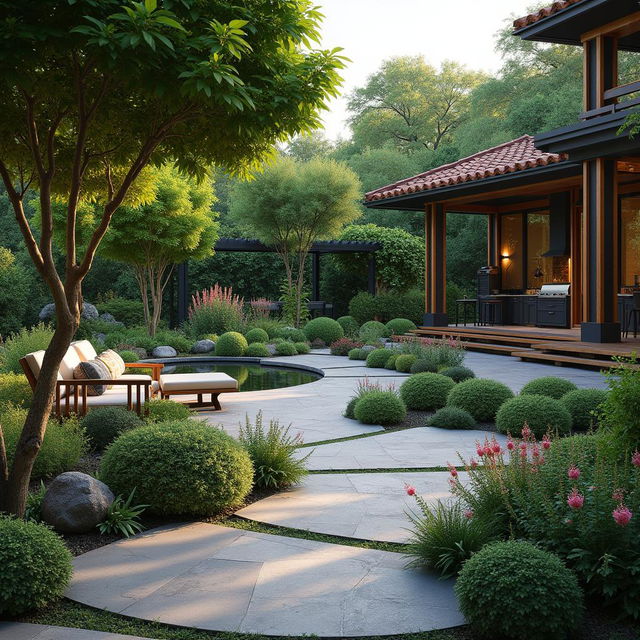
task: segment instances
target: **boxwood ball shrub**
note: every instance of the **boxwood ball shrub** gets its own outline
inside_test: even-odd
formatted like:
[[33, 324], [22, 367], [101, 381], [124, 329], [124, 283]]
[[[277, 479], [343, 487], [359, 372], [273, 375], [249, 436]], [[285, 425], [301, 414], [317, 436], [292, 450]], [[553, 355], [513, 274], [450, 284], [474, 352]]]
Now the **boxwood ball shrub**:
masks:
[[451, 378], [434, 373], [428, 372], [412, 375], [401, 384], [400, 391], [400, 395], [408, 409], [427, 411], [444, 407], [446, 403], [448, 394], [456, 384]]
[[496, 415], [496, 428], [502, 433], [510, 433], [514, 435], [519, 435], [525, 423], [527, 424], [536, 437], [540, 438], [548, 431], [556, 432], [560, 435], [565, 435], [570, 432], [572, 424], [571, 414], [562, 402], [546, 396], [538, 395], [522, 395], [507, 400], [499, 409]]
[[510, 388], [504, 384], [490, 379], [474, 378], [459, 383], [452, 389], [447, 399], [447, 404], [463, 409], [472, 415], [475, 420], [479, 422], [493, 421], [500, 406], [514, 395]]
[[387, 328], [383, 323], [372, 320], [364, 323], [359, 330], [359, 338], [364, 341], [370, 343], [378, 342], [380, 338], [386, 337], [390, 334]]
[[248, 344], [257, 343], [264, 343], [268, 342], [269, 338], [268, 334], [264, 329], [258, 328], [253, 328], [248, 331], [245, 335]]
[[461, 609], [470, 625], [484, 637], [535, 640], [564, 640], [578, 627], [583, 614], [583, 595], [575, 576], [555, 554], [538, 549], [529, 543], [521, 541], [508, 541], [488, 544], [466, 561], [460, 573], [455, 586]]
[[326, 344], [332, 344], [344, 336], [344, 331], [342, 327], [337, 321], [327, 317], [319, 317], [310, 321], [305, 325], [303, 330], [308, 341], [321, 340]]
[[387, 360], [384, 368], [390, 370], [396, 370], [396, 362], [398, 355], [397, 353], [391, 352], [389, 357]]
[[361, 348], [353, 348], [348, 353], [348, 358], [351, 360], [366, 360], [368, 354]]
[[246, 338], [241, 334], [237, 332], [227, 332], [220, 336], [216, 344], [215, 354], [221, 356], [240, 357], [244, 355], [248, 346]]
[[306, 342], [302, 341], [304, 342], [295, 342], [294, 344], [297, 354], [301, 355], [310, 353], [310, 345]]
[[559, 399], [566, 394], [577, 389], [577, 386], [572, 382], [562, 378], [552, 376], [548, 376], [535, 379], [525, 384], [521, 391], [521, 395], [525, 395], [529, 394], [547, 396], [555, 399]]
[[257, 357], [262, 358], [271, 356], [270, 352], [265, 344], [260, 342], [253, 342], [248, 345], [245, 355], [249, 357]]
[[472, 415], [462, 409], [451, 406], [445, 406], [437, 411], [428, 421], [429, 426], [448, 429], [474, 429], [476, 426], [476, 422]]
[[151, 423], [157, 423], [187, 419], [194, 414], [187, 405], [168, 399], [152, 399], [145, 406], [148, 412], [145, 417], [145, 421]]
[[72, 574], [71, 554], [61, 539], [50, 529], [43, 525], [34, 522], [0, 516], [0, 567], [2, 567], [2, 580], [0, 586], [0, 616], [16, 616], [43, 607], [63, 595]]
[[418, 358], [412, 365], [410, 369], [410, 373], [414, 374], [428, 372], [437, 373], [437, 367], [434, 363], [427, 359], [423, 358]]
[[96, 450], [101, 451], [115, 439], [122, 432], [141, 426], [143, 423], [141, 419], [137, 414], [122, 407], [117, 407], [98, 407], [90, 411], [81, 419], [81, 425], [84, 429], [88, 438], [90, 446]]
[[605, 401], [607, 396], [607, 391], [600, 389], [576, 389], [562, 396], [561, 401], [568, 410], [572, 418], [572, 430], [585, 431], [598, 426], [598, 413], [600, 408]]
[[276, 351], [277, 355], [284, 356], [290, 356], [297, 355], [297, 350], [295, 346], [292, 342], [284, 341], [276, 345]]
[[146, 426], [123, 433], [107, 449], [100, 464], [99, 475], [115, 494], [128, 495], [136, 488], [136, 502], [150, 505], [148, 510], [159, 515], [174, 516], [184, 515], [209, 516], [240, 504], [249, 492], [253, 482], [253, 468], [248, 454], [238, 442], [221, 430], [196, 420], [182, 420]]
[[337, 322], [341, 325], [346, 336], [354, 337], [358, 334], [359, 324], [353, 316], [342, 316], [337, 319]]
[[397, 393], [393, 391], [372, 391], [363, 395], [355, 404], [354, 411], [354, 415], [356, 419], [365, 424], [370, 424], [391, 425], [401, 423], [406, 417], [406, 407]]
[[395, 366], [397, 371], [404, 373], [409, 373], [413, 364], [417, 361], [417, 357], [412, 354], [401, 354], [396, 357]]
[[389, 335], [402, 335], [416, 329], [416, 325], [410, 320], [405, 318], [395, 318], [386, 323], [386, 328]]
[[380, 348], [369, 352], [366, 359], [366, 366], [373, 368], [384, 368], [389, 358], [392, 354], [390, 350], [384, 348]]
[[442, 369], [439, 373], [446, 376], [451, 378], [457, 383], [462, 382], [469, 379], [475, 378], [475, 373], [470, 369], [466, 367], [462, 366], [455, 366]]

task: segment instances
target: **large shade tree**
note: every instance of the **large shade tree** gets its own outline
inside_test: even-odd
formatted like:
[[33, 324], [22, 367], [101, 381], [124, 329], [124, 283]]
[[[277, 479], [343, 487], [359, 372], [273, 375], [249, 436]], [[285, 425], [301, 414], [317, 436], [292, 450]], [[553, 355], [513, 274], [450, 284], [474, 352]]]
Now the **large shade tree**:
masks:
[[361, 213], [358, 203], [361, 197], [360, 184], [355, 174], [345, 166], [330, 160], [315, 159], [307, 163], [299, 163], [289, 158], [283, 158], [275, 164], [266, 168], [254, 181], [241, 183], [234, 190], [231, 205], [231, 215], [264, 243], [274, 249], [282, 259], [286, 276], [284, 291], [285, 313], [297, 327], [304, 316], [305, 265], [312, 244], [317, 240], [336, 238], [344, 226], [355, 220]]
[[[52, 404], [58, 367], [78, 326], [82, 304], [82, 285], [100, 244], [132, 185], [146, 166], [172, 159], [183, 170], [202, 177], [203, 168], [216, 164], [238, 171], [264, 160], [276, 142], [319, 126], [319, 111], [336, 91], [342, 59], [337, 51], [314, 50], [321, 16], [308, 0], [243, 0], [172, 0], [135, 2], [131, 0], [3, 0], [0, 27], [0, 174], [31, 259], [49, 289], [56, 306], [56, 330], [44, 360], [25, 424], [11, 465], [0, 455], [0, 509], [21, 515], [24, 511], [31, 469], [41, 446]], [[76, 237], [77, 209], [84, 199], [99, 203], [102, 213], [85, 248], [78, 249]], [[64, 266], [60, 271], [54, 262], [52, 201], [57, 197], [66, 203]], [[24, 212], [29, 189], [37, 189], [43, 224], [37, 239]]]

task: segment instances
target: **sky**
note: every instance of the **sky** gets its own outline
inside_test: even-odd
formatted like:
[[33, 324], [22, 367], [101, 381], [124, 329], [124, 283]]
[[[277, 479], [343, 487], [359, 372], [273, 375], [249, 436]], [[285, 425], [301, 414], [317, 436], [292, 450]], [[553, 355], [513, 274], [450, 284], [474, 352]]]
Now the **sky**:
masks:
[[[500, 55], [494, 51], [495, 34], [506, 24], [508, 18], [513, 19], [527, 14], [533, 0], [315, 0], [325, 16], [322, 28], [323, 48], [344, 47], [344, 55], [353, 60], [342, 74], [345, 80], [342, 90], [343, 97], [356, 87], [364, 85], [368, 76], [376, 71], [386, 58], [404, 55], [423, 55], [428, 63], [437, 66], [445, 59], [455, 60], [473, 69], [494, 72], [500, 68]], [[348, 137], [346, 97], [331, 102], [330, 111], [324, 114], [325, 132], [328, 138]]]

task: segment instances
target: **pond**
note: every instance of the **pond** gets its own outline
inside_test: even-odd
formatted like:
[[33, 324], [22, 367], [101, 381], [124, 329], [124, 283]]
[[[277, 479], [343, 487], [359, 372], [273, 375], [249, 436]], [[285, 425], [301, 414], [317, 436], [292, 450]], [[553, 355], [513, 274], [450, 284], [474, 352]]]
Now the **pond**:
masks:
[[165, 363], [162, 374], [175, 373], [189, 373], [218, 372], [225, 373], [239, 381], [239, 392], [268, 390], [296, 386], [313, 382], [322, 378], [321, 374], [309, 369], [293, 367], [263, 365], [255, 362], [245, 362], [231, 363], [227, 361], [223, 362], [212, 360], [208, 361], [199, 360], [191, 362], [183, 360], [178, 362]]

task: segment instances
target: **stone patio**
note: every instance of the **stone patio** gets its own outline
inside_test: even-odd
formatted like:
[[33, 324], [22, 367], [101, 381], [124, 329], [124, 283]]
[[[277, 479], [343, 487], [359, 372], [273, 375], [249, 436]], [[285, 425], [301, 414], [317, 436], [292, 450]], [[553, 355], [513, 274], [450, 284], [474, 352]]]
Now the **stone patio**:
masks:
[[0, 640], [150, 640], [139, 637], [72, 628], [9, 622], [0, 622]]

